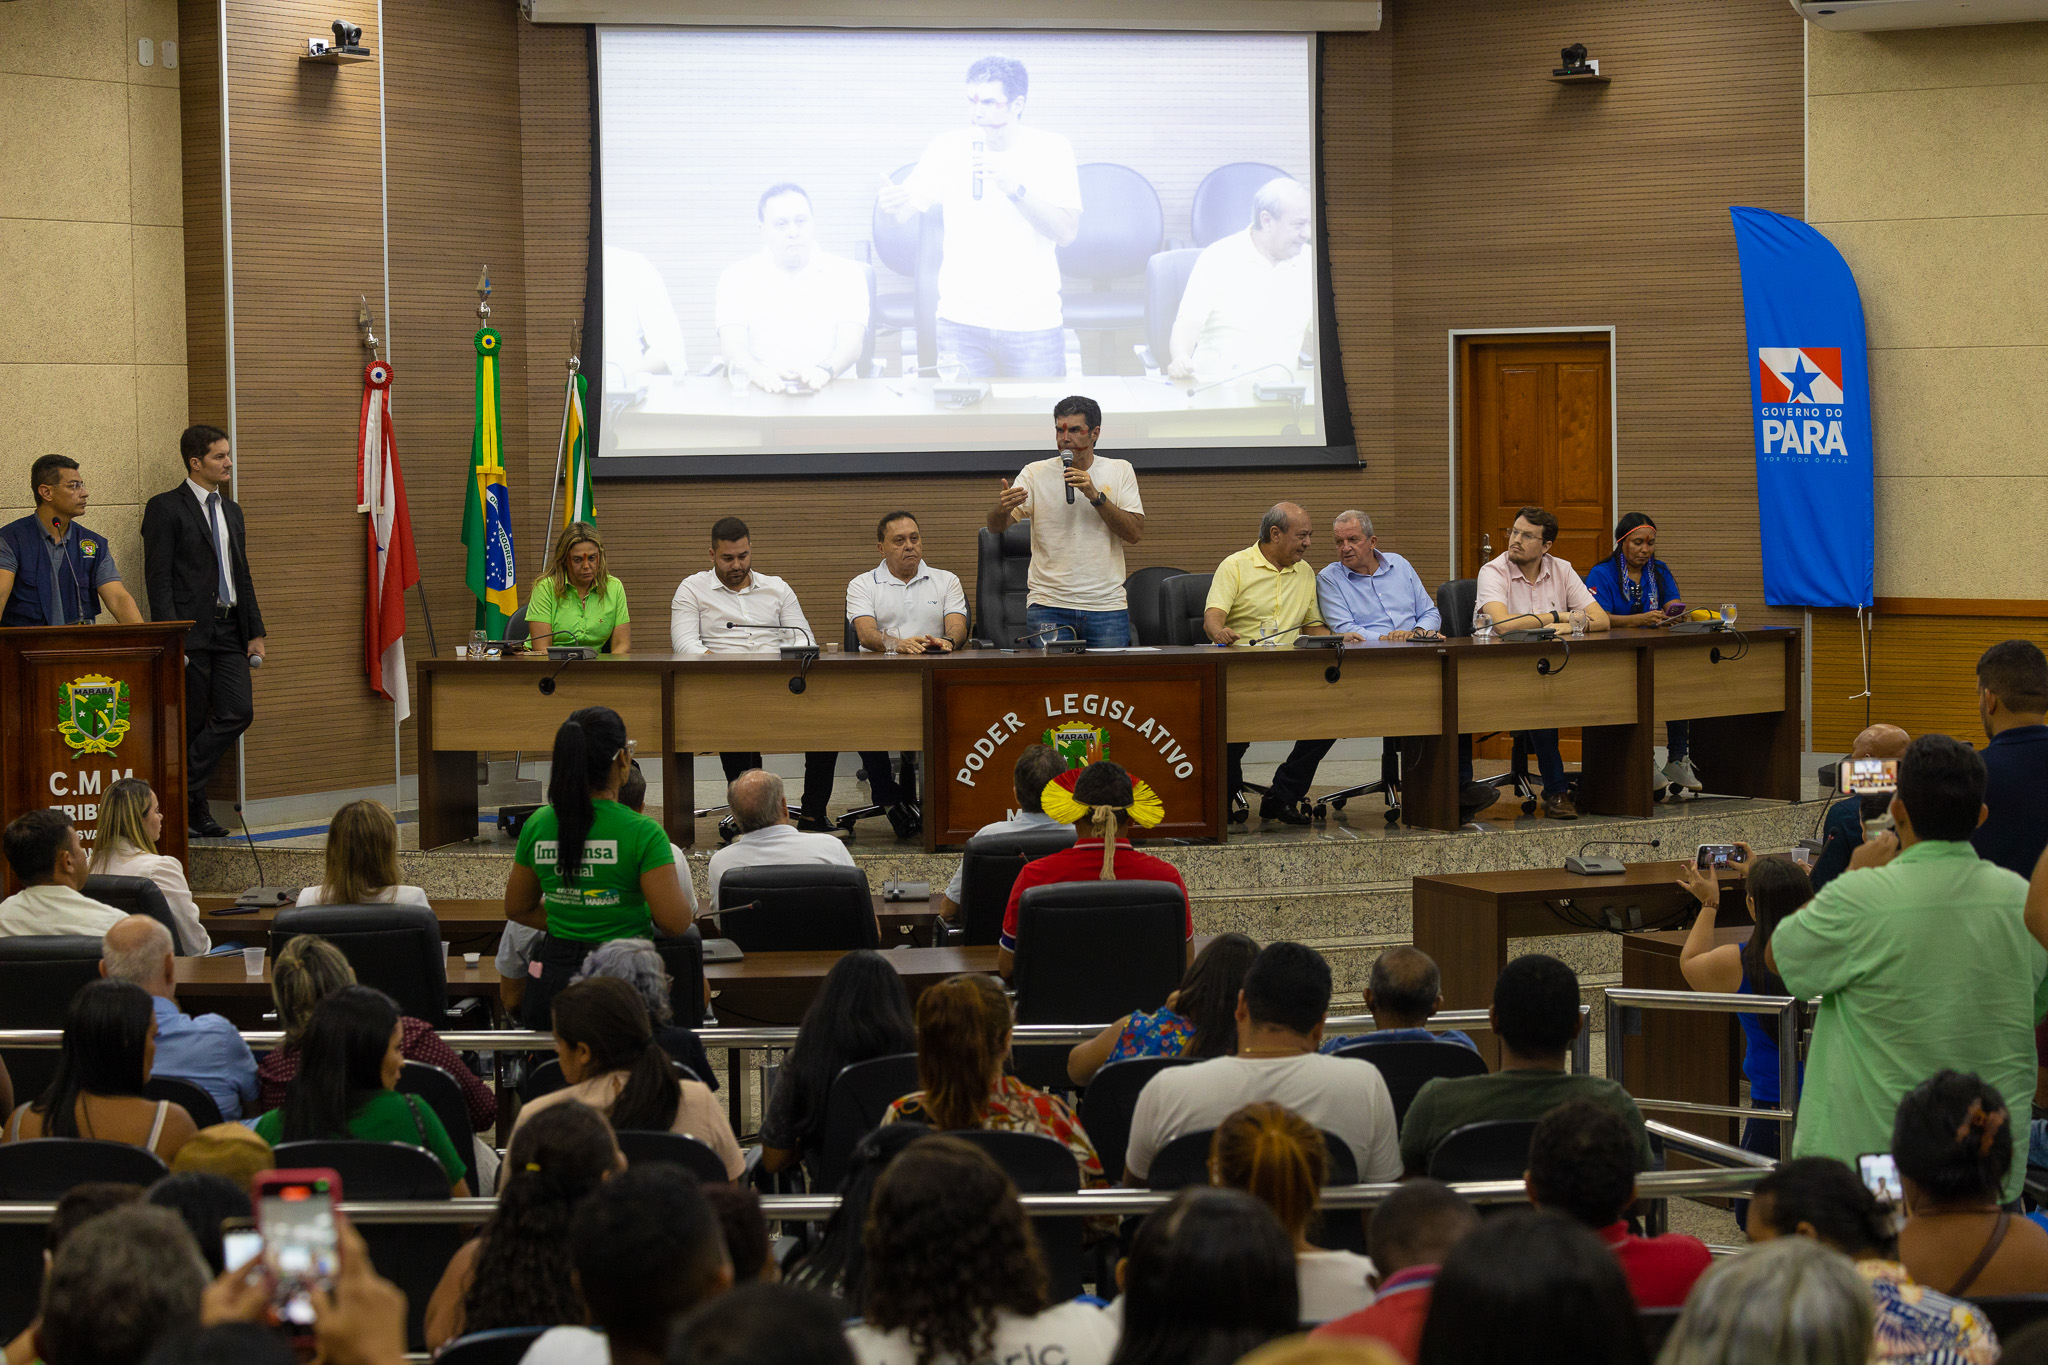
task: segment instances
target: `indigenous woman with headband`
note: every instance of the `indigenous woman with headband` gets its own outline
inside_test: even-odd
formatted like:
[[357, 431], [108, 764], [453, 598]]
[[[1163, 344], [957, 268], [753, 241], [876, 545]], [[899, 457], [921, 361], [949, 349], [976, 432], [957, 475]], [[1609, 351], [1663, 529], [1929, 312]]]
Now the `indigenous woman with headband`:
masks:
[[[1615, 550], [1585, 575], [1585, 585], [1609, 616], [1612, 627], [1666, 627], [1683, 617], [1686, 609], [1674, 577], [1665, 562], [1655, 556], [1657, 529], [1653, 520], [1641, 511], [1624, 514], [1614, 530]], [[1689, 757], [1689, 734], [1687, 721], [1667, 721], [1667, 761], [1660, 776], [1684, 799], [1703, 789]]]
[[[1013, 885], [999, 940], [996, 971], [1007, 981], [1013, 973], [1020, 901], [1024, 892], [1034, 886], [1088, 880], [1139, 880], [1169, 882], [1177, 888], [1186, 907], [1187, 891], [1178, 869], [1164, 860], [1136, 851], [1127, 835], [1134, 825], [1151, 828], [1164, 818], [1163, 804], [1146, 782], [1133, 780], [1124, 768], [1111, 761], [1098, 761], [1083, 769], [1065, 771], [1045, 786], [1041, 805], [1047, 816], [1076, 825], [1076, 843], [1070, 848], [1027, 862]], [[1189, 910], [1185, 928], [1188, 957], [1192, 962], [1193, 928]]]

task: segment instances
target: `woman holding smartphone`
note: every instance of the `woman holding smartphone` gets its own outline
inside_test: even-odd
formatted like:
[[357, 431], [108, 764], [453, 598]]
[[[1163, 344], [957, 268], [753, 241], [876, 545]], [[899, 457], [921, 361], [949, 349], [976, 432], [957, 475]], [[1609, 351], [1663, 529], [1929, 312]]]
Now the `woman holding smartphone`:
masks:
[[[1663, 628], [1683, 617], [1686, 608], [1668, 565], [1656, 557], [1657, 527], [1647, 513], [1631, 512], [1623, 515], [1614, 530], [1615, 550], [1583, 576], [1585, 585], [1609, 616], [1612, 628], [1641, 627]], [[1704, 789], [1689, 758], [1689, 727], [1684, 720], [1667, 721], [1667, 761], [1660, 775], [1683, 800]]]

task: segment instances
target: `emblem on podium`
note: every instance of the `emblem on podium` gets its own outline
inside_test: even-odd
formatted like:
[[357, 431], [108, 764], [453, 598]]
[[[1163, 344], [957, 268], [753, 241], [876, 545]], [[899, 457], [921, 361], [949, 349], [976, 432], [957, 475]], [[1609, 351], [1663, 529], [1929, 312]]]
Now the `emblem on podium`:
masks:
[[130, 730], [130, 684], [104, 675], [88, 674], [60, 685], [57, 727], [65, 742], [79, 756], [115, 752]]

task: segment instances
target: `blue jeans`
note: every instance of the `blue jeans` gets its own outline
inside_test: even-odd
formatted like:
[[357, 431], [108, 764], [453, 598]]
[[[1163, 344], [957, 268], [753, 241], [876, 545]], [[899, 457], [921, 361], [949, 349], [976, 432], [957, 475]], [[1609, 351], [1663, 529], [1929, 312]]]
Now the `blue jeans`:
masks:
[[955, 323], [941, 318], [936, 325], [937, 350], [941, 355], [954, 354], [960, 358], [963, 379], [1038, 378], [1063, 376], [1066, 368], [1063, 330], [1057, 327], [1038, 331], [1004, 331]]
[[[1562, 795], [1570, 789], [1558, 743], [1559, 731], [1552, 730], [1515, 732], [1536, 757], [1545, 796]], [[1459, 755], [1459, 779], [1461, 787], [1469, 785], [1474, 781], [1473, 748], [1471, 735], [1460, 736]]]
[[1033, 603], [1027, 605], [1025, 617], [1026, 634], [1033, 633], [1058, 625], [1071, 626], [1071, 633], [1063, 632], [1046, 637], [1047, 641], [1079, 638], [1092, 648], [1125, 647], [1132, 644], [1128, 611], [1089, 611], [1049, 607]]

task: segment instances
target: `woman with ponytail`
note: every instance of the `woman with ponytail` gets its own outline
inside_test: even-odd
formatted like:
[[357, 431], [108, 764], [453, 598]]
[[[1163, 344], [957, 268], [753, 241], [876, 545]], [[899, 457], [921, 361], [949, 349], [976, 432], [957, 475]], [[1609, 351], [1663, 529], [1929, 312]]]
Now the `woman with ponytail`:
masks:
[[[999, 939], [996, 970], [1007, 981], [1013, 974], [1020, 904], [1023, 893], [1034, 886], [1077, 881], [1136, 880], [1168, 882], [1178, 888], [1185, 908], [1188, 895], [1179, 871], [1169, 862], [1134, 850], [1130, 835], [1134, 827], [1155, 827], [1164, 817], [1163, 804], [1146, 782], [1135, 780], [1118, 764], [1105, 760], [1062, 773], [1044, 786], [1041, 809], [1056, 820], [1076, 826], [1075, 845], [1026, 863], [1013, 885]], [[1189, 908], [1185, 926], [1187, 963], [1193, 963], [1193, 923]]]
[[669, 840], [660, 824], [619, 804], [618, 793], [632, 771], [634, 746], [619, 715], [609, 707], [595, 706], [575, 711], [558, 730], [553, 749], [547, 804], [534, 812], [523, 827], [504, 895], [508, 930], [545, 931], [529, 955], [542, 969], [519, 984], [525, 986], [519, 1002], [522, 1020], [529, 1028], [546, 1029], [553, 997], [566, 986], [593, 947], [614, 939], [682, 935], [693, 921]]
[[1273, 1210], [1292, 1242], [1295, 1253], [1301, 1322], [1323, 1323], [1370, 1306], [1374, 1296], [1366, 1281], [1373, 1272], [1371, 1259], [1348, 1251], [1319, 1249], [1307, 1239], [1316, 1219], [1319, 1194], [1327, 1169], [1327, 1152], [1321, 1132], [1299, 1115], [1279, 1104], [1261, 1101], [1236, 1110], [1215, 1129], [1211, 1144], [1209, 1166], [1211, 1185], [1245, 1190]]
[[963, 972], [927, 989], [918, 999], [915, 1016], [920, 1089], [893, 1102], [880, 1123], [915, 1123], [943, 1131], [978, 1129], [1037, 1133], [1058, 1140], [1074, 1154], [1083, 1186], [1107, 1185], [1100, 1161], [1084, 1129], [1064, 1101], [1019, 1080], [1004, 1069], [1010, 1051], [1012, 1016], [1009, 999], [990, 976]]
[[742, 1174], [745, 1160], [726, 1116], [704, 1083], [678, 1079], [667, 1053], [658, 1044], [647, 1008], [631, 985], [614, 977], [593, 977], [570, 986], [554, 998], [551, 1018], [557, 1056], [568, 1087], [526, 1103], [514, 1127], [514, 1140], [529, 1121], [555, 1105], [578, 1101], [606, 1116], [615, 1130], [669, 1131], [699, 1139], [719, 1155], [732, 1179]]
[[425, 1315], [425, 1336], [430, 1351], [465, 1333], [508, 1327], [547, 1326], [584, 1322], [587, 1312], [573, 1278], [568, 1245], [569, 1218], [578, 1202], [626, 1164], [607, 1121], [589, 1106], [574, 1102], [554, 1104], [518, 1130], [510, 1145], [496, 1210], [482, 1232], [457, 1251], [432, 1295]]
[[1906, 1095], [1896, 1111], [1891, 1148], [1903, 1183], [1907, 1220], [1899, 1235], [1898, 1259], [1919, 1283], [1954, 1297], [2048, 1292], [2048, 1234], [2036, 1223], [2001, 1206], [2002, 1187], [2013, 1162], [2016, 1137], [2010, 1111], [1999, 1091], [1975, 1075], [1944, 1069]]

